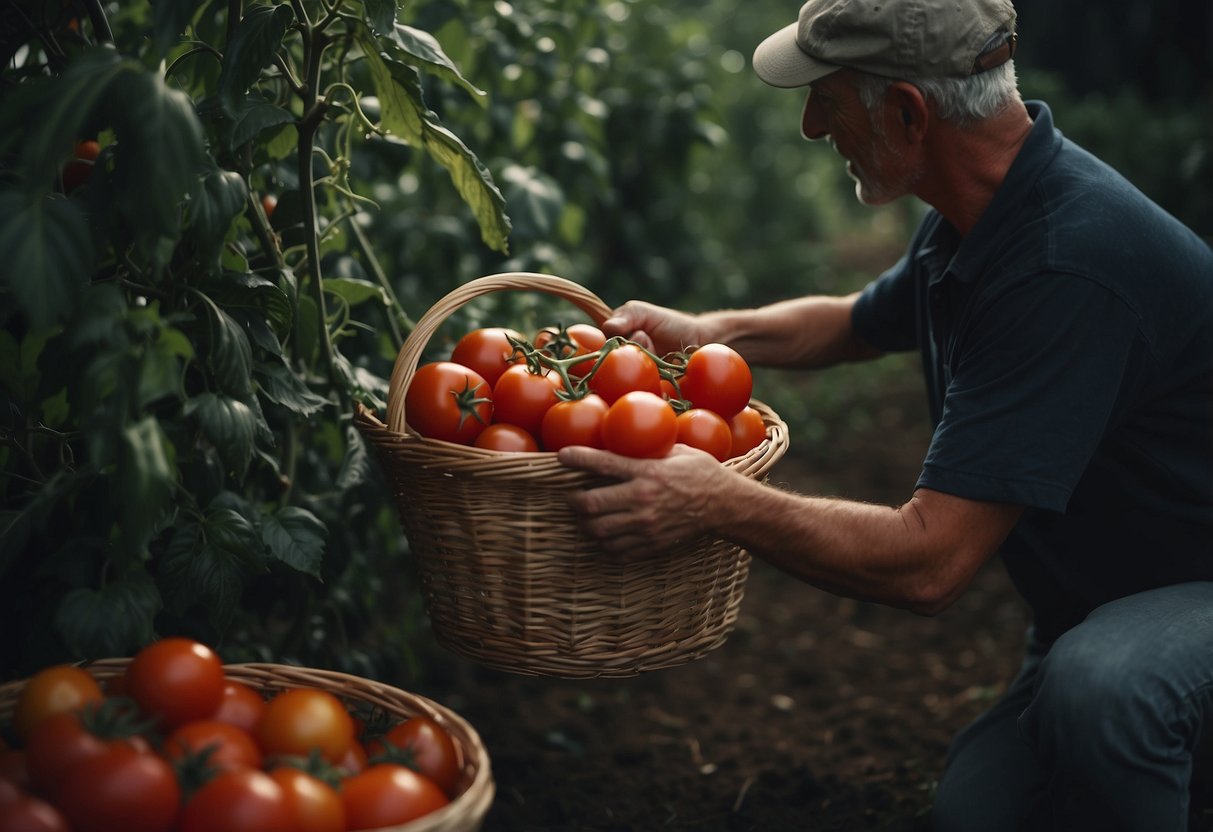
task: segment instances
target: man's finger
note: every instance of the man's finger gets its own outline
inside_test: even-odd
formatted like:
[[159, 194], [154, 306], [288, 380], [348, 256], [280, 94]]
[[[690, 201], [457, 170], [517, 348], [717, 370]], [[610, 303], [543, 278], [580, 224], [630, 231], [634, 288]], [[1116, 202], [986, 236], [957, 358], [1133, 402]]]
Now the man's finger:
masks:
[[626, 457], [585, 446], [568, 446], [558, 450], [558, 460], [564, 465], [574, 468], [617, 478], [629, 478], [632, 474], [634, 461]]

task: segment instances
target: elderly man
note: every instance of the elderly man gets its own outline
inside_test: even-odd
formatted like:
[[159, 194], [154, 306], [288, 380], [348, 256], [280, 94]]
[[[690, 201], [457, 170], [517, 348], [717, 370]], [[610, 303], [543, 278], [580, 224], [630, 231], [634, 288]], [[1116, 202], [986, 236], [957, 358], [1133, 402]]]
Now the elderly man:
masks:
[[902, 259], [858, 294], [842, 298], [803, 297], [756, 309], [689, 314], [632, 300], [603, 326], [661, 351], [724, 341], [757, 365], [811, 368], [908, 349], [921, 352], [934, 423], [932, 441], [910, 498], [898, 508], [798, 495], [754, 482], [683, 446], [662, 460], [632, 460], [585, 448], [563, 449], [563, 463], [615, 478], [617, 482], [570, 496], [587, 532], [621, 553], [643, 547], [660, 558], [662, 545], [703, 529], [743, 545], [782, 570], [826, 590], [934, 615], [958, 597], [982, 565], [998, 553], [1035, 615], [1022, 670], [996, 705], [954, 739], [932, 817], [937, 830], [1186, 829], [1193, 755], [1213, 712], [1213, 255], [1206, 244], [1103, 163], [1061, 136], [1045, 103], [1021, 101], [1014, 71], [1015, 11], [1007, 0], [808, 0], [795, 22], [763, 41], [753, 56], [757, 74], [775, 87], [809, 87], [800, 126], [807, 139], [827, 138], [846, 163], [860, 201], [874, 205], [912, 194], [931, 206]]

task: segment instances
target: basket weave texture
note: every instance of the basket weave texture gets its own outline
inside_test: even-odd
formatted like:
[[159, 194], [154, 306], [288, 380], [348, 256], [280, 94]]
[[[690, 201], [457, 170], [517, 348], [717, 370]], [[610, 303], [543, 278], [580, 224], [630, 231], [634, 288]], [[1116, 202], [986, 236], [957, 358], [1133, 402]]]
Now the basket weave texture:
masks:
[[[422, 437], [407, 426], [404, 399], [427, 342], [445, 319], [472, 299], [497, 291], [543, 292], [567, 300], [600, 326], [612, 310], [585, 287], [562, 278], [529, 273], [505, 273], [472, 280], [438, 301], [419, 321], [401, 349], [390, 380], [386, 423], [360, 406], [353, 421], [376, 451], [417, 563], [427, 612], [437, 639], [450, 650], [494, 668], [517, 673], [568, 678], [623, 677], [686, 663], [722, 645], [735, 624], [749, 569], [749, 555], [737, 545], [704, 534], [656, 557], [642, 557], [626, 563], [607, 555], [580, 532], [566, 498], [570, 490], [607, 482], [590, 474], [564, 467], [551, 452], [505, 454]], [[767, 438], [749, 453], [722, 463], [751, 478], [762, 479], [788, 447], [786, 424], [764, 403], [752, 401], [767, 426]]]
[[[467, 721], [451, 710], [425, 697], [374, 681], [340, 672], [268, 663], [249, 663], [224, 665], [227, 677], [245, 684], [269, 697], [283, 690], [308, 687], [326, 690], [347, 704], [364, 703], [399, 720], [420, 715], [434, 719], [452, 738], [459, 754], [460, 776], [455, 788], [455, 797], [448, 805], [406, 824], [382, 828], [371, 832], [478, 832], [493, 801], [495, 790], [489, 756], [478, 734]], [[113, 658], [94, 661], [83, 666], [100, 682], [122, 676], [130, 658]], [[0, 685], [0, 722], [10, 719], [25, 684], [24, 680]]]

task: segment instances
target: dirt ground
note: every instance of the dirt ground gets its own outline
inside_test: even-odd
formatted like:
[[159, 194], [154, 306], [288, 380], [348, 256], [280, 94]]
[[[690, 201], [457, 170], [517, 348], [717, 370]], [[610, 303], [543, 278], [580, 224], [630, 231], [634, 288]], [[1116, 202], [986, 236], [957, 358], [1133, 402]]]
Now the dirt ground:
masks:
[[[764, 563], [754, 561], [736, 629], [721, 648], [692, 663], [627, 679], [572, 681], [521, 676], [487, 669], [443, 652], [434, 658], [430, 687], [422, 692], [458, 711], [478, 729], [491, 757], [498, 793], [484, 825], [485, 832], [588, 832], [592, 830], [764, 830], [927, 832], [927, 813], [951, 736], [997, 698], [1017, 668], [1028, 616], [999, 563], [990, 563], [953, 607], [935, 619], [833, 596], [786, 577]], [[867, 437], [865, 449], [836, 447], [830, 453], [866, 460], [867, 469], [850, 466], [842, 479], [820, 480], [829, 460], [823, 452], [813, 463], [790, 455], [772, 472], [771, 482], [804, 492], [850, 493], [872, 501], [898, 502], [913, 482], [922, 448], [904, 448], [892, 433]], [[1210, 832], [1213, 822], [1191, 827]]]

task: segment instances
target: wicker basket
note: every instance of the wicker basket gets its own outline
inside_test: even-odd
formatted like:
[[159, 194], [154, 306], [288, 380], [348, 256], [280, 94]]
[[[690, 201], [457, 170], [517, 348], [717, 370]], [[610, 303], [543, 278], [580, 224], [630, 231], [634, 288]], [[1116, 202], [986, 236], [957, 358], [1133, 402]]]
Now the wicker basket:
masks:
[[[455, 796], [448, 805], [410, 823], [380, 829], [373, 832], [478, 832], [494, 798], [495, 788], [488, 754], [476, 731], [459, 715], [429, 699], [381, 683], [339, 672], [269, 663], [225, 664], [226, 677], [244, 683], [268, 697], [285, 689], [309, 687], [327, 690], [347, 704], [361, 703], [400, 719], [420, 715], [433, 719], [451, 735], [460, 758], [460, 776], [455, 788]], [[123, 675], [130, 658], [97, 660], [83, 666], [100, 682]], [[10, 720], [25, 683], [24, 679], [0, 685], [0, 723]]]
[[[508, 273], [474, 279], [441, 299], [420, 319], [399, 353], [390, 382], [386, 425], [363, 407], [355, 413], [355, 423], [376, 450], [418, 566], [425, 605], [438, 641], [454, 652], [495, 668], [525, 674], [570, 678], [627, 676], [686, 663], [722, 645], [735, 623], [749, 570], [749, 555], [736, 545], [704, 535], [662, 555], [627, 563], [607, 556], [579, 531], [567, 502], [567, 491], [605, 480], [562, 466], [552, 452], [506, 454], [421, 437], [406, 425], [404, 398], [424, 348], [443, 320], [472, 299], [504, 289], [547, 293], [569, 301], [600, 325], [612, 311], [588, 289], [562, 278], [528, 273]], [[752, 401], [767, 425], [767, 439], [747, 454], [723, 463], [747, 476], [762, 479], [787, 449], [787, 426], [763, 403]]]

